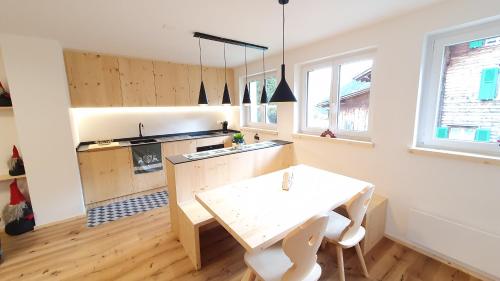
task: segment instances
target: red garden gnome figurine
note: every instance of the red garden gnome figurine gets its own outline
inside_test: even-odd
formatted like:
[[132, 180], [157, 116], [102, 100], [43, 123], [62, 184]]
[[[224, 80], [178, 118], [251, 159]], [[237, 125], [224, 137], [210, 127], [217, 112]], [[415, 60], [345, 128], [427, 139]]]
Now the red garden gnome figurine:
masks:
[[34, 216], [30, 202], [27, 202], [24, 196], [20, 191], [17, 184], [17, 180], [14, 180], [10, 185], [10, 204], [6, 205], [3, 210], [2, 215], [5, 225], [5, 232], [10, 235], [19, 235], [29, 231], [33, 230], [35, 225]]
[[9, 173], [11, 176], [15, 176], [24, 175], [25, 173], [24, 163], [22, 158], [21, 158], [17, 149], [15, 145], [13, 147], [12, 155], [10, 159], [8, 164], [9, 166]]

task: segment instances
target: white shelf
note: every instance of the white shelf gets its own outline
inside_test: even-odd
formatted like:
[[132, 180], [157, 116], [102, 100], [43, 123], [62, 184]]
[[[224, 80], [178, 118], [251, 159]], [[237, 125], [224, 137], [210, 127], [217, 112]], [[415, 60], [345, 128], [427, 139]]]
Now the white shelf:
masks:
[[22, 178], [26, 178], [26, 175], [12, 176], [11, 176], [7, 174], [8, 175], [0, 175], [0, 181], [6, 181], [16, 179]]

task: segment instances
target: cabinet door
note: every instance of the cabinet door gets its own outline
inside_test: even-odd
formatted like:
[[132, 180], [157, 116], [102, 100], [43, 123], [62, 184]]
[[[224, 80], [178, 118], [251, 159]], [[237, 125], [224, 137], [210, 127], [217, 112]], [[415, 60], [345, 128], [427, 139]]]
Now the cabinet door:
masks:
[[203, 78], [208, 100], [209, 105], [221, 105], [222, 101], [222, 96], [223, 92], [222, 91], [223, 89], [219, 91], [218, 78], [219, 73], [217, 68], [204, 68]]
[[234, 105], [238, 105], [238, 101], [237, 98], [238, 96], [237, 87], [234, 86], [238, 84], [239, 83], [235, 83], [234, 72], [234, 70], [232, 69], [227, 69], [227, 79], [228, 89], [230, 94], [231, 100], [231, 104]]
[[106, 200], [126, 195], [133, 193], [133, 189], [130, 148], [120, 148], [91, 152], [82, 152], [78, 153], [81, 177], [85, 199], [85, 203], [88, 204]]
[[154, 83], [153, 62], [148, 60], [125, 58], [120, 58], [118, 59], [123, 103], [124, 106], [156, 106], [156, 96]]
[[[224, 73], [223, 69], [217, 68], [207, 67], [203, 67], [203, 80], [208, 101], [209, 105], [221, 105], [222, 101], [224, 82]], [[191, 101], [191, 105], [197, 105], [198, 101], [199, 94], [201, 81], [200, 72], [200, 67], [195, 65], [188, 65], [189, 85], [189, 92]], [[232, 76], [232, 75], [228, 69], [228, 79]], [[230, 86], [229, 79], [228, 81], [228, 89]], [[232, 92], [230, 88], [230, 94]]]
[[187, 140], [183, 141], [179, 141], [169, 142], [163, 143], [162, 152], [164, 157], [172, 156], [177, 155], [183, 154], [192, 153], [196, 152], [196, 140]]
[[188, 68], [189, 93], [190, 101], [190, 105], [196, 105], [198, 104], [198, 100], [200, 88], [201, 81], [200, 76], [200, 67], [195, 65], [189, 65]]
[[176, 64], [167, 62], [153, 61], [157, 103], [158, 106], [186, 106], [191, 105], [189, 90], [188, 66], [184, 64]]
[[64, 51], [64, 56], [69, 88], [71, 103], [71, 107], [104, 107], [123, 106], [120, 84], [120, 80], [118, 68], [118, 58], [99, 54], [68, 51]]

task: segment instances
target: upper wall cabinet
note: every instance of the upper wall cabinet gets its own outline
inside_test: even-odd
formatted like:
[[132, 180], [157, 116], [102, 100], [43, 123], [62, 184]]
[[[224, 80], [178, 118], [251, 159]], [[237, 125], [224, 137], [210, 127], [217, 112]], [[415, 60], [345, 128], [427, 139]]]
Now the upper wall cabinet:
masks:
[[154, 76], [157, 99], [157, 106], [189, 106], [197, 103], [197, 99], [196, 101], [190, 99], [189, 91], [188, 70], [188, 66], [184, 64], [176, 64], [167, 62], [153, 61], [154, 69]]
[[118, 59], [115, 57], [97, 54], [69, 51], [65, 51], [64, 56], [70, 93], [71, 103], [73, 107], [102, 107], [123, 106], [122, 98], [118, 65]]
[[123, 100], [123, 105], [127, 107], [144, 106], [156, 106], [156, 93], [154, 80], [153, 63], [152, 61], [148, 60], [125, 58], [118, 58], [122, 94]]
[[[64, 51], [72, 107], [101, 107], [120, 106], [127, 107], [150, 106], [197, 106], [198, 98], [200, 87], [200, 67], [196, 65], [179, 64], [167, 62], [119, 57], [70, 51]], [[224, 86], [224, 68], [204, 67], [203, 72], [203, 78], [209, 105], [221, 105]], [[236, 94], [234, 84], [234, 73], [232, 69], [227, 69], [227, 81], [232, 103], [236, 104]]]

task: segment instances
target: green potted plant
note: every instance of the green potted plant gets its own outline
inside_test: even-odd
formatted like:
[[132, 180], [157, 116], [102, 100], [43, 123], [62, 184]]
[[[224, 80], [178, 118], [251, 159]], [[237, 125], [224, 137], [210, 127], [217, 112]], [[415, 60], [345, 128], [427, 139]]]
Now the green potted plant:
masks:
[[244, 139], [244, 135], [241, 133], [237, 133], [233, 134], [233, 143], [237, 148], [241, 148], [244, 143], [245, 143]]

